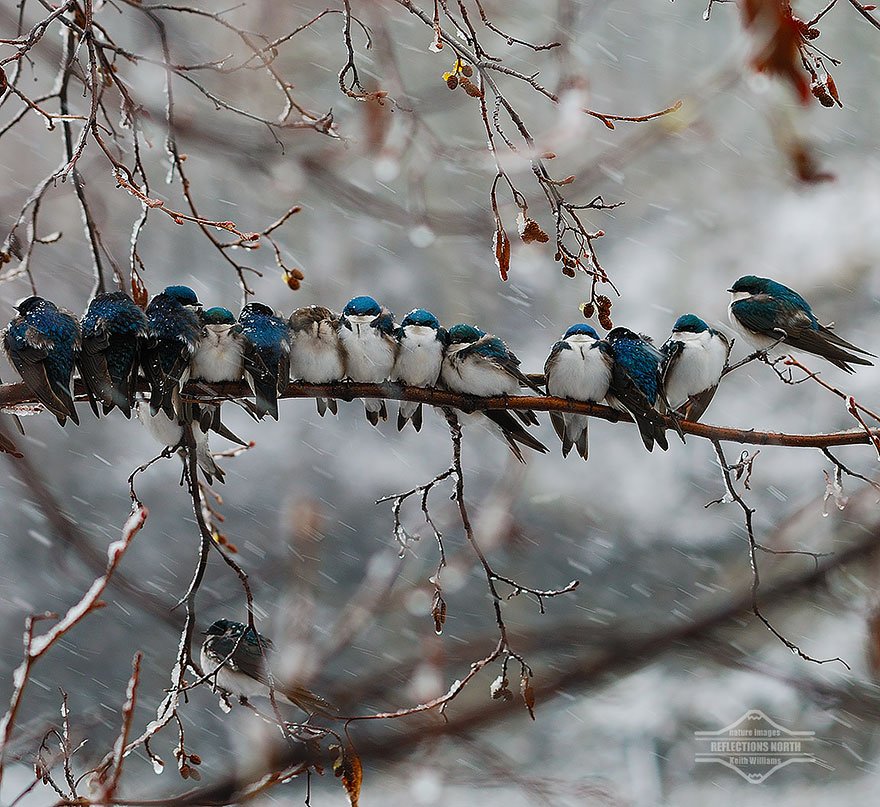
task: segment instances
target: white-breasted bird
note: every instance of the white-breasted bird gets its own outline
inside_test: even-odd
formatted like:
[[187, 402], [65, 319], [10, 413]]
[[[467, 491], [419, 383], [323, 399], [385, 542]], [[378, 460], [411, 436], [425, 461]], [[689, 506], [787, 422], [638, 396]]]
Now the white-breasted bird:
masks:
[[[148, 402], [139, 399], [135, 404], [138, 417], [152, 437], [162, 445], [170, 449], [183, 448], [184, 426], [177, 418], [169, 418], [164, 409], [160, 409], [154, 416], [150, 416], [150, 406]], [[196, 452], [196, 462], [210, 485], [215, 477], [220, 483], [225, 483], [225, 473], [216, 463], [211, 452], [208, 441], [207, 428], [202, 428], [196, 407], [191, 424]], [[178, 395], [175, 391], [173, 403], [177, 412], [183, 411]], [[181, 452], [181, 457], [185, 459], [185, 455]]]
[[244, 341], [239, 329], [236, 328], [236, 318], [228, 309], [221, 307], [213, 307], [201, 313], [203, 330], [191, 362], [190, 371], [190, 380], [200, 380], [210, 383], [240, 381], [243, 376], [243, 363]]
[[[371, 296], [358, 296], [351, 299], [343, 309], [339, 334], [345, 357], [346, 375], [351, 381], [365, 383], [380, 383], [389, 379], [393, 368], [397, 345], [394, 335], [395, 328], [392, 313], [378, 304]], [[376, 427], [380, 419], [387, 420], [387, 411], [384, 399], [363, 398], [367, 420]]]
[[[520, 394], [523, 385], [543, 395], [543, 391], [519, 370], [520, 361], [501, 339], [471, 325], [459, 323], [448, 329], [447, 343], [441, 370], [441, 379], [444, 385], [452, 391], [480, 397], [515, 396]], [[488, 426], [493, 433], [505, 441], [513, 454], [520, 462], [525, 463], [520, 444], [541, 453], [547, 453], [547, 447], [525, 429], [523, 425], [538, 425], [538, 419], [532, 410], [488, 409], [470, 416]]]
[[200, 665], [214, 687], [246, 700], [252, 697], [271, 697], [270, 685], [274, 685], [276, 694], [285, 698], [308, 714], [332, 715], [337, 708], [322, 697], [300, 685], [286, 683], [271, 676], [269, 661], [274, 655], [274, 645], [269, 639], [242, 623], [227, 619], [218, 619], [204, 632], [205, 638], [200, 651]]
[[[613, 361], [609, 346], [589, 324], [579, 322], [568, 329], [561, 340], [554, 344], [544, 366], [545, 377], [548, 394], [557, 397], [586, 402], [601, 402], [609, 391]], [[562, 443], [562, 455], [567, 456], [574, 445], [583, 460], [588, 460], [588, 416], [574, 413], [554, 412], [550, 411], [551, 422]]]
[[[405, 316], [396, 332], [397, 344], [397, 352], [391, 378], [406, 385], [433, 388], [439, 379], [445, 344], [446, 334], [435, 315], [424, 309], [414, 309]], [[411, 422], [416, 431], [420, 431], [422, 424], [422, 406], [420, 402], [400, 401], [397, 425], [401, 431], [407, 422]]]
[[[345, 357], [339, 335], [340, 325], [339, 315], [322, 306], [312, 305], [299, 308], [293, 311], [288, 321], [291, 336], [290, 379], [312, 384], [326, 384], [342, 380], [346, 376]], [[335, 415], [338, 410], [336, 398], [325, 399], [318, 397], [316, 403], [318, 414], [323, 417], [328, 408]]]
[[853, 364], [870, 366], [874, 364], [863, 356], [877, 357], [840, 337], [831, 328], [821, 324], [804, 298], [792, 289], [771, 279], [748, 275], [738, 279], [729, 290], [732, 296], [728, 311], [731, 323], [752, 344], [760, 350], [771, 348], [771, 357], [784, 355], [788, 347], [820, 356], [847, 372], [854, 372]]
[[661, 364], [661, 383], [665, 399], [671, 411], [690, 421], [699, 420], [715, 394], [731, 350], [731, 342], [725, 334], [709, 327], [707, 323], [692, 313], [679, 316], [674, 325], [670, 336], [661, 348], [664, 358]]

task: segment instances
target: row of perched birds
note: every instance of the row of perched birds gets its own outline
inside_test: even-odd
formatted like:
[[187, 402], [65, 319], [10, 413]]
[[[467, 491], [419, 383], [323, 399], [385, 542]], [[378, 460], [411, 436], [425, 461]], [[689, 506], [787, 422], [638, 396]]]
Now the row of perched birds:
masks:
[[[156, 295], [142, 311], [125, 292], [100, 293], [91, 302], [81, 321], [43, 298], [30, 296], [17, 306], [18, 313], [3, 334], [3, 347], [33, 395], [64, 425], [67, 418], [79, 423], [71, 391], [72, 371], [79, 370], [95, 414], [117, 408], [130, 418], [140, 368], [150, 387], [149, 412], [141, 405], [138, 413], [162, 442], [173, 447], [182, 439], [184, 422], [197, 422], [198, 460], [204, 472], [223, 478], [206, 448], [209, 428], [237, 440], [219, 421], [219, 406], [183, 406], [179, 389], [188, 380], [216, 383], [247, 379], [256, 399], [250, 410], [256, 418], [278, 417], [278, 398], [290, 379], [317, 384], [342, 381], [378, 383], [390, 380], [417, 387], [444, 387], [454, 392], [480, 397], [515, 396], [525, 387], [543, 395], [544, 390], [520, 370], [520, 362], [503, 340], [473, 325], [460, 323], [445, 330], [430, 311], [415, 308], [397, 325], [391, 312], [368, 296], [353, 297], [339, 315], [321, 306], [298, 307], [286, 320], [261, 302], [246, 303], [237, 319], [225, 307], [203, 308], [191, 287], [175, 285]], [[658, 350], [649, 339], [623, 327], [615, 327], [603, 338], [587, 323], [575, 324], [553, 345], [544, 367], [546, 391], [551, 395], [584, 402], [605, 402], [632, 415], [647, 449], [668, 448], [665, 413], [696, 421], [709, 405], [727, 364], [732, 341], [692, 313], [677, 318], [669, 338]], [[775, 355], [790, 347], [819, 355], [850, 373], [852, 364], [871, 365], [869, 353], [844, 340], [818, 321], [807, 302], [797, 293], [776, 281], [749, 275], [738, 279], [731, 289], [730, 321], [752, 344]], [[523, 462], [522, 446], [544, 453], [548, 448], [526, 430], [539, 422], [531, 410], [488, 409], [465, 417], [477, 418], [504, 439], [516, 457]], [[550, 412], [565, 457], [573, 447], [586, 460], [588, 417], [582, 414]], [[398, 429], [411, 422], [418, 432], [422, 424], [422, 403], [403, 401], [399, 405]], [[363, 403], [371, 425], [387, 418], [385, 400], [366, 398]], [[318, 413], [337, 412], [336, 400], [317, 399]]]

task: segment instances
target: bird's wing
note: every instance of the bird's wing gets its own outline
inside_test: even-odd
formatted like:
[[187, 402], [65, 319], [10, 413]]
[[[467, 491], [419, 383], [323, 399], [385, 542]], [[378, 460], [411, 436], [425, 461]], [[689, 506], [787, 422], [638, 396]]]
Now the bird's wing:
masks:
[[270, 653], [272, 645], [267, 639], [262, 639], [263, 653], [257, 642], [246, 635], [240, 638], [236, 636], [225, 635], [213, 637], [212, 651], [220, 661], [232, 655], [227, 662], [227, 666], [232, 670], [241, 672], [268, 686], [269, 678], [266, 671], [266, 661], [263, 655]]
[[73, 407], [72, 400], [68, 406], [68, 401], [58, 395], [48, 376], [45, 360], [54, 344], [52, 340], [29, 325], [23, 330], [13, 334], [8, 331], [4, 341], [4, 347], [10, 361], [19, 373], [25, 383], [45, 407], [57, 416], [67, 416]]
[[263, 377], [269, 374], [269, 367], [265, 353], [265, 349], [248, 338], [247, 333], [244, 333], [244, 346], [243, 355], [244, 367], [253, 375]]
[[663, 357], [660, 364], [660, 368], [661, 388], [665, 389], [670, 374], [679, 360], [684, 349], [684, 345], [681, 341], [670, 338], [662, 347], [660, 351]]
[[[258, 681], [267, 687], [276, 686], [278, 692], [286, 697], [293, 703], [307, 713], [329, 715], [337, 711], [337, 707], [315, 693], [299, 685], [289, 685], [270, 676], [267, 660], [275, 647], [270, 640], [261, 636], [258, 642], [246, 633], [235, 650], [229, 663], [230, 667]], [[222, 658], [228, 656], [235, 644], [235, 639], [222, 637], [222, 645], [226, 648], [224, 653], [220, 641], [216, 646], [216, 650], [223, 653]]]
[[733, 302], [730, 310], [743, 327], [750, 331], [772, 337], [781, 336], [783, 331], [787, 336], [800, 329], [812, 329], [816, 320], [801, 307], [786, 304], [781, 299], [764, 294]]
[[544, 391], [519, 370], [520, 361], [501, 339], [487, 334], [466, 348], [462, 349], [459, 354], [462, 359], [475, 352], [515, 379], [520, 386], [530, 388], [540, 395], [544, 395]]
[[659, 418], [650, 401], [645, 394], [635, 383], [628, 373], [616, 361], [612, 369], [611, 390], [613, 396], [633, 417], [637, 424], [644, 443], [647, 449], [651, 452], [655, 440], [665, 450], [669, 447], [665, 437], [665, 425]]
[[826, 328], [819, 330], [805, 329], [788, 335], [785, 341], [792, 347], [821, 356], [847, 372], [854, 372], [848, 363], [870, 366], [874, 365], [871, 361], [850, 351], [854, 349], [869, 355], [873, 355], [859, 349], [832, 333]]
[[860, 348], [845, 340], [834, 332], [831, 327], [819, 324], [819, 330], [828, 341], [839, 347], [865, 355], [876, 358], [877, 355]]
[[717, 384], [691, 397], [678, 409], [684, 419], [693, 422], [698, 421], [711, 402], [717, 390]]
[[110, 338], [105, 319], [98, 317], [93, 330], [87, 335], [82, 338], [80, 351], [76, 353], [76, 362], [81, 376], [87, 388], [92, 409], [96, 412], [96, 400], [109, 405], [113, 402], [112, 382], [109, 371], [105, 351], [110, 347]]
[[571, 349], [571, 345], [563, 340], [559, 340], [553, 345], [544, 366], [545, 383], [559, 357], [563, 349]]
[[291, 345], [288, 338], [283, 338], [280, 343], [280, 351], [278, 360], [277, 373], [276, 388], [279, 394], [285, 391], [290, 377], [290, 357]]
[[44, 405], [54, 414], [60, 414], [65, 416], [70, 414], [67, 403], [57, 395], [48, 377], [46, 365], [42, 358], [38, 358], [40, 352], [30, 352], [26, 350], [18, 352], [12, 358], [12, 362], [27, 386]]

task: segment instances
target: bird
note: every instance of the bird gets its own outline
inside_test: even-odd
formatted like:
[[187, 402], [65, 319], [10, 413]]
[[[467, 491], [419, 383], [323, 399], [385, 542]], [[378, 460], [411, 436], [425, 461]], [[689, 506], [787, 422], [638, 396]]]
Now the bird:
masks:
[[[517, 396], [521, 386], [527, 386], [539, 393], [544, 393], [519, 370], [520, 361], [501, 339], [469, 324], [459, 323], [449, 328], [440, 377], [444, 385], [452, 391], [480, 397]], [[525, 446], [541, 453], [546, 453], [548, 448], [521, 425], [538, 425], [537, 415], [530, 410], [498, 410], [488, 409], [474, 415], [484, 423], [488, 419], [491, 431], [502, 438], [519, 461], [526, 463], [519, 445]]]
[[[211, 384], [240, 381], [243, 376], [243, 361], [244, 341], [235, 317], [231, 311], [223, 307], [213, 307], [201, 312], [202, 332], [190, 367], [190, 381], [201, 381]], [[189, 405], [184, 421], [199, 418], [203, 430], [212, 430], [243, 446], [248, 445], [225, 427], [220, 418], [221, 404], [205, 404]]]
[[217, 383], [241, 381], [243, 373], [243, 361], [244, 341], [232, 312], [223, 307], [212, 307], [202, 312], [201, 319], [203, 330], [191, 363], [190, 380], [199, 380], [209, 383]]
[[731, 322], [748, 341], [760, 350], [778, 346], [771, 353], [780, 356], [785, 352], [779, 343], [783, 343], [789, 347], [819, 356], [849, 373], [855, 372], [851, 364], [874, 366], [865, 356], [876, 358], [876, 355], [854, 345], [838, 336], [827, 326], [821, 324], [804, 298], [793, 290], [771, 279], [747, 275], [738, 279], [729, 290], [732, 296], [728, 311]]
[[[351, 381], [365, 383], [382, 383], [390, 377], [394, 363], [397, 344], [394, 334], [395, 326], [392, 312], [380, 305], [371, 296], [356, 296], [349, 301], [343, 309], [339, 334], [345, 357], [347, 376]], [[379, 420], [387, 420], [387, 411], [384, 399], [363, 398], [367, 420], [376, 427]]]
[[60, 425], [64, 426], [68, 418], [80, 425], [71, 390], [71, 380], [75, 362], [75, 355], [81, 344], [80, 324], [72, 313], [39, 296], [31, 296], [23, 300], [15, 307], [18, 313], [3, 332], [3, 350], [33, 395], [54, 415]]
[[[435, 387], [439, 378], [446, 339], [446, 334], [435, 315], [424, 309], [414, 309], [405, 316], [396, 332], [397, 350], [391, 378], [405, 385], [423, 387]], [[397, 425], [399, 431], [403, 429], [407, 422], [411, 422], [416, 431], [420, 431], [422, 424], [422, 402], [400, 401]]]
[[148, 402], [140, 400], [135, 403], [135, 408], [138, 418], [153, 438], [161, 445], [172, 450], [179, 449], [181, 457], [186, 463], [184, 439], [185, 429], [188, 424], [192, 429], [197, 464], [203, 473], [208, 483], [212, 484], [215, 477], [220, 483], [225, 483], [225, 473], [216, 463], [210, 450], [207, 431], [200, 421], [197, 410], [188, 423], [181, 422], [182, 418], [177, 413], [182, 410], [179, 401], [179, 395], [175, 392], [175, 414], [170, 418], [162, 408], [153, 416]]
[[732, 344], [725, 334], [708, 326], [706, 322], [693, 314], [686, 314], [679, 317], [674, 324], [670, 336], [660, 349], [664, 357], [661, 366], [661, 386], [672, 413], [680, 413], [686, 420], [697, 421], [703, 414], [713, 398], [728, 360]]
[[[588, 323], [577, 323], [568, 328], [561, 340], [554, 344], [544, 366], [544, 372], [548, 394], [577, 401], [599, 402], [604, 399], [609, 389], [613, 360], [610, 347]], [[574, 445], [583, 460], [588, 460], [588, 427], [589, 419], [586, 415], [550, 411], [551, 422], [562, 443], [562, 453], [565, 458]]]
[[197, 348], [202, 331], [202, 326], [199, 313], [201, 307], [195, 292], [187, 286], [173, 285], [167, 287], [150, 301], [145, 311], [148, 322], [146, 339], [141, 342], [140, 363], [151, 389], [150, 411], [153, 416], [161, 409], [171, 421], [177, 417], [174, 407], [175, 394], [189, 376], [191, 360]]
[[278, 395], [285, 389], [289, 379], [290, 353], [290, 339], [287, 322], [276, 315], [270, 307], [258, 302], [251, 302], [244, 306], [239, 316], [238, 323], [244, 342], [244, 372], [256, 398], [255, 415], [260, 420], [267, 414], [278, 421]]
[[115, 406], [126, 418], [130, 418], [137, 386], [139, 345], [148, 334], [148, 321], [144, 312], [125, 291], [98, 293], [90, 303], [81, 321], [82, 337], [81, 349], [77, 355], [77, 366], [87, 390], [93, 411], [98, 415], [97, 402], [102, 401], [104, 414], [108, 414]]
[[637, 425], [647, 451], [652, 451], [655, 441], [664, 451], [668, 449], [664, 423], [654, 408], [660, 392], [660, 366], [663, 356], [647, 339], [624, 327], [616, 327], [605, 336], [610, 347], [613, 360], [611, 379], [606, 401], [612, 408], [630, 413]]
[[[312, 305], [299, 308], [293, 311], [288, 321], [291, 340], [290, 379], [312, 384], [325, 384], [342, 380], [346, 376], [345, 359], [339, 335], [340, 324], [338, 315], [326, 307]], [[316, 402], [318, 414], [323, 417], [328, 408], [334, 416], [338, 410], [337, 399], [317, 397]]]
[[319, 695], [299, 685], [291, 685], [271, 678], [269, 662], [273, 655], [274, 647], [272, 642], [252, 628], [242, 623], [224, 618], [217, 620], [202, 634], [206, 637], [201, 647], [200, 662], [203, 672], [212, 682], [215, 689], [223, 690], [245, 700], [251, 697], [271, 697], [272, 685], [276, 694], [282, 695], [307, 714], [330, 716], [337, 711], [335, 706]]

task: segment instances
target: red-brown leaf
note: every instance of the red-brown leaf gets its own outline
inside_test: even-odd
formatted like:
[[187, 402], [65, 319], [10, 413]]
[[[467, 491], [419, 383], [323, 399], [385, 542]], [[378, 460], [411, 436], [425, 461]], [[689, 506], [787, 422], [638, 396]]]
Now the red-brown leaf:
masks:
[[136, 269], [132, 269], [131, 276], [131, 281], [132, 297], [134, 301], [141, 309], [145, 309], [148, 301], [148, 292], [139, 274]]
[[447, 607], [444, 599], [439, 589], [434, 592], [432, 604], [432, 615], [435, 625], [435, 631], [439, 636], [442, 632], [443, 626], [446, 620]]
[[333, 763], [334, 776], [340, 778], [345, 789], [352, 807], [358, 807], [359, 798], [363, 777], [363, 770], [360, 758], [352, 745], [344, 747], [340, 745], [332, 745], [329, 749], [334, 756]]
[[507, 281], [509, 273], [510, 263], [510, 255], [511, 247], [510, 242], [499, 221], [499, 223], [493, 237], [493, 247], [495, 258], [495, 262], [500, 274], [502, 281]]

